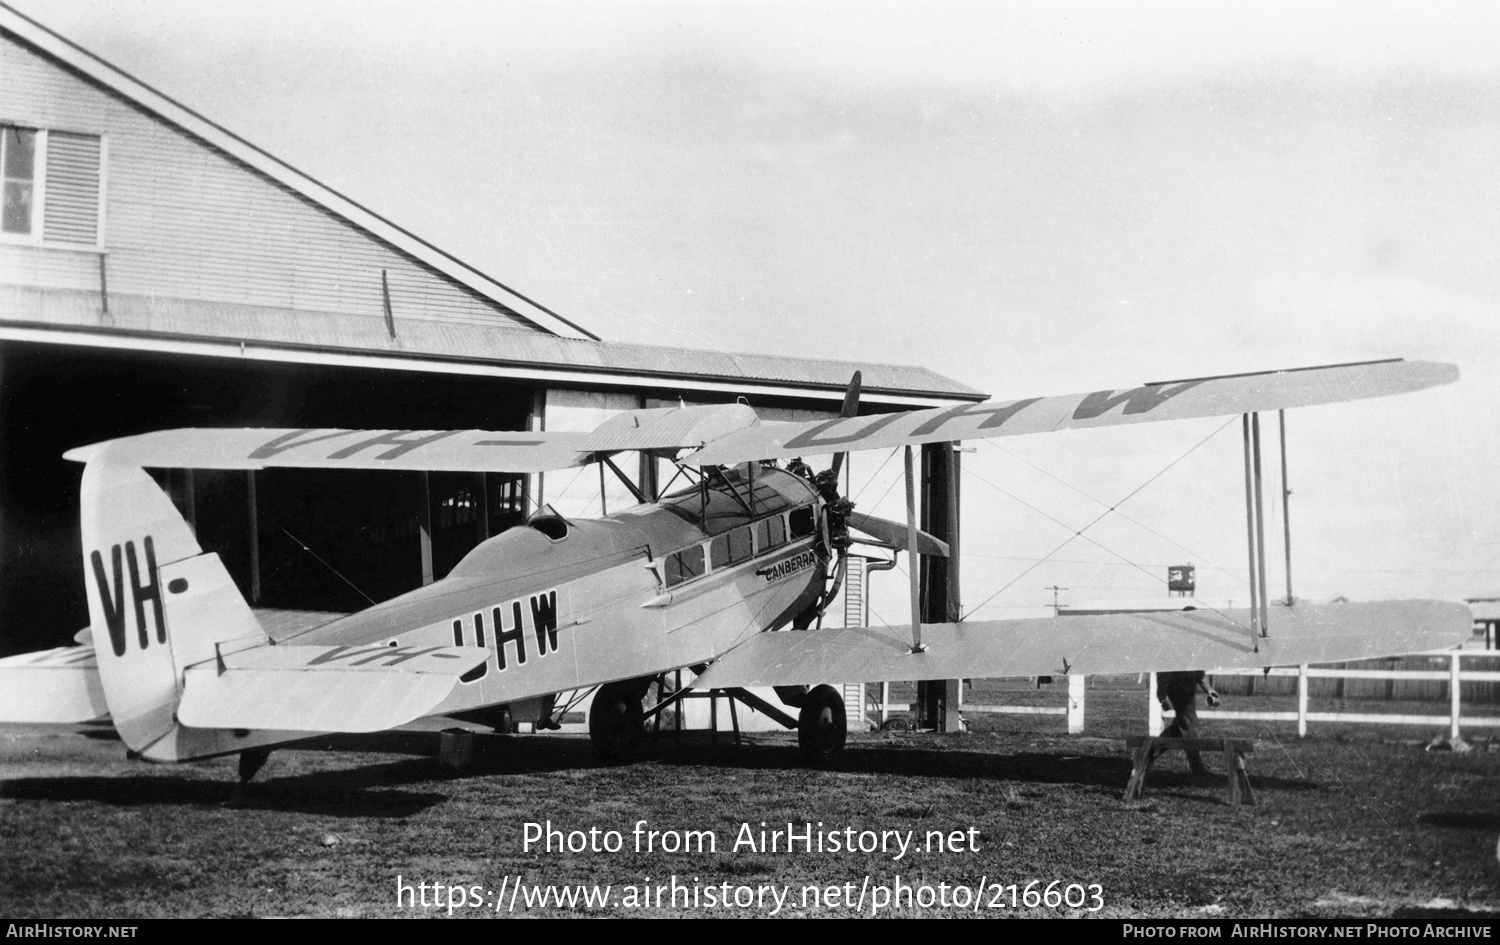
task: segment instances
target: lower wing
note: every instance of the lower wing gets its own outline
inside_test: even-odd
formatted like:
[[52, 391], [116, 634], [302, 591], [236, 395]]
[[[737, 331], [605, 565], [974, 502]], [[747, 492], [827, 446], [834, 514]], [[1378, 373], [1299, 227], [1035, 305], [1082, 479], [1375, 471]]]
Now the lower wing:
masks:
[[1167, 612], [1077, 616], [922, 625], [923, 652], [911, 653], [909, 626], [762, 633], [727, 653], [694, 681], [695, 689], [853, 682], [1152, 672], [1201, 669], [1257, 668], [1375, 658], [1455, 646], [1472, 635], [1472, 616], [1467, 606], [1444, 601], [1412, 600], [1273, 607], [1266, 637], [1252, 637], [1249, 610]]
[[92, 646], [80, 645], [30, 653], [0, 659], [0, 723], [34, 725], [75, 725], [108, 719], [108, 711]]

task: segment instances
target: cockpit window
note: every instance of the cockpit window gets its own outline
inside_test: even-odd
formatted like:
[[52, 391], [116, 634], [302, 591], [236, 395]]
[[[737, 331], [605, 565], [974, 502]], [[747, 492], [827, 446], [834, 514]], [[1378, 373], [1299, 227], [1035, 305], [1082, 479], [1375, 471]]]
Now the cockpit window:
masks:
[[817, 534], [816, 492], [805, 478], [780, 469], [754, 464], [741, 467], [709, 470], [705, 481], [662, 498], [660, 506], [698, 530], [698, 539], [692, 546], [661, 557], [656, 565], [664, 586], [670, 588], [704, 575], [720, 573], [786, 546], [791, 541], [804, 540]]
[[[722, 470], [711, 476], [706, 486], [693, 486], [668, 495], [661, 500], [663, 506], [684, 520], [712, 535], [724, 533], [752, 517], [745, 506], [751, 506], [756, 516], [785, 511], [796, 502], [805, 502], [810, 498], [811, 488], [802, 480], [778, 470], [760, 470], [753, 473], [745, 466]], [[794, 499], [785, 493], [788, 488], [793, 490]]]
[[813, 534], [815, 530], [815, 519], [813, 509], [809, 507], [802, 507], [794, 510], [788, 515], [792, 539], [797, 539]]
[[532, 528], [554, 541], [562, 540], [567, 537], [571, 526], [569, 522], [549, 504], [544, 506], [531, 516], [526, 523], [527, 527]]

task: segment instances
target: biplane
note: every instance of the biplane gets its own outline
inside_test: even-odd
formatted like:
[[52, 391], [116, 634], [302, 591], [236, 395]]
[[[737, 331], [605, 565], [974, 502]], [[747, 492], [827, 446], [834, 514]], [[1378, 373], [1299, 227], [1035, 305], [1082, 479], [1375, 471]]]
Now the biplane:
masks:
[[[604, 755], [626, 751], [640, 736], [647, 687], [662, 673], [690, 668], [695, 689], [772, 688], [795, 716], [803, 753], [814, 761], [843, 748], [846, 724], [841, 695], [829, 683], [1264, 667], [1384, 656], [1455, 645], [1471, 632], [1464, 605], [1424, 599], [1319, 605], [1301, 602], [1233, 609], [923, 624], [915, 600], [909, 626], [820, 628], [820, 617], [836, 592], [853, 530], [912, 555], [946, 555], [949, 548], [917, 527], [912, 500], [912, 446], [1154, 421], [1256, 413], [1417, 391], [1457, 380], [1453, 365], [1395, 360], [1151, 383], [1135, 388], [859, 416], [857, 374], [836, 419], [765, 422], [746, 404], [627, 410], [588, 432], [496, 432], [472, 430], [176, 429], [106, 441], [65, 454], [85, 464], [81, 490], [82, 565], [91, 623], [78, 645], [0, 660], [0, 722], [73, 724], [107, 716], [134, 756], [171, 762], [240, 754], [242, 777], [250, 778], [271, 748], [327, 733], [375, 733], [434, 716], [490, 721], [566, 692], [597, 687], [588, 722], [593, 743]], [[570, 519], [547, 507], [473, 549], [449, 574], [426, 586], [312, 628], [273, 636], [264, 629], [216, 554], [207, 553], [147, 468], [254, 470], [279, 467], [532, 473], [600, 463], [631, 450], [674, 462], [690, 483], [664, 495], [635, 494], [640, 503], [596, 520]], [[906, 448], [907, 522], [862, 515], [838, 491], [839, 467], [848, 451]], [[832, 468], [814, 473], [799, 457], [833, 454]]]

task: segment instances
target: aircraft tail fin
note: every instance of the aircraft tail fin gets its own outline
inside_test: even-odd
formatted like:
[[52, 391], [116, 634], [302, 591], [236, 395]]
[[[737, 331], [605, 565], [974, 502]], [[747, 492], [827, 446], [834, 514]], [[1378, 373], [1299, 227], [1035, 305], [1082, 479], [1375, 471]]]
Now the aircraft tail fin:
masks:
[[153, 760], [174, 761], [253, 746], [249, 744], [221, 745], [230, 733], [182, 728], [175, 717], [187, 667], [269, 641], [216, 553], [205, 553], [169, 498], [140, 466], [113, 458], [107, 450], [90, 458], [83, 475], [81, 513], [85, 579], [94, 647], [104, 696], [116, 728], [131, 751]]

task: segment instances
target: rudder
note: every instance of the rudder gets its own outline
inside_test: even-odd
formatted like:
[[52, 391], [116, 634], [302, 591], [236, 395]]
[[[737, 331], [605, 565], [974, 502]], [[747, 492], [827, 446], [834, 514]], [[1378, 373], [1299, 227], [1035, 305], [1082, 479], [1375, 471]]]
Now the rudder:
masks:
[[140, 466], [113, 459], [107, 450], [90, 457], [83, 474], [81, 512], [85, 582], [94, 644], [104, 695], [117, 731], [131, 750], [153, 760], [178, 760], [222, 752], [222, 732], [181, 729], [175, 718], [186, 666], [214, 659], [218, 651], [264, 644], [268, 639], [216, 554], [205, 553], [169, 498]]

